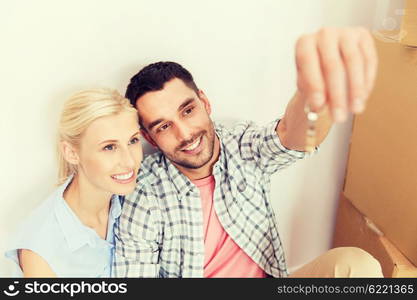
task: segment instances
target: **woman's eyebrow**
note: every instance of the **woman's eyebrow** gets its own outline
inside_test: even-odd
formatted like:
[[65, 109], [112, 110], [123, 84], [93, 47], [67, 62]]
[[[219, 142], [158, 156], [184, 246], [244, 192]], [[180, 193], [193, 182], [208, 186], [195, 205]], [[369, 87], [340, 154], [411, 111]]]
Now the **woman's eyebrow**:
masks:
[[111, 143], [115, 143], [119, 141], [117, 140], [106, 140], [101, 142], [98, 144]]
[[[116, 143], [119, 141], [115, 139], [112, 140], [106, 140], [99, 143], [99, 144], [110, 143]], [[130, 138], [131, 138], [141, 133], [139, 132], [141, 131], [138, 131], [134, 133]]]

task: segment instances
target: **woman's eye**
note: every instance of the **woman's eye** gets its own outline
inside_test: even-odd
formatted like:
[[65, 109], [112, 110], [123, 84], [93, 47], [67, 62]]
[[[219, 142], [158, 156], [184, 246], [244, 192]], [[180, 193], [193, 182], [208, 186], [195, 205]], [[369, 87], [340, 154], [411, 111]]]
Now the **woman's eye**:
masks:
[[110, 145], [107, 145], [102, 149], [106, 151], [111, 151], [115, 149], [115, 145], [113, 144], [108, 144]]
[[139, 139], [135, 137], [136, 138], [133, 138], [130, 142], [130, 144], [135, 144], [139, 142]]

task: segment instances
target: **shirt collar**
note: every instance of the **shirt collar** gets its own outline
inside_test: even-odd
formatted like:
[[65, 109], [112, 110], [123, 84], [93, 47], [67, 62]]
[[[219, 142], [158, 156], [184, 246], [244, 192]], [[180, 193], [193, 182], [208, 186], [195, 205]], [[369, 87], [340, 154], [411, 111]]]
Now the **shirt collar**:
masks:
[[122, 209], [121, 204], [121, 198], [124, 196], [114, 195], [113, 194], [111, 201], [110, 214], [114, 220], [118, 218], [121, 214]]
[[183, 195], [193, 189], [194, 185], [175, 165], [168, 159], [163, 155], [162, 160], [167, 169], [167, 174], [171, 182], [172, 182], [176, 189], [178, 194]]
[[[54, 208], [58, 223], [61, 229], [71, 251], [75, 251], [86, 244], [90, 244], [92, 246], [96, 245], [95, 233], [93, 229], [86, 227], [75, 214], [64, 199], [63, 194], [68, 185], [72, 182], [73, 176], [70, 176], [57, 190], [57, 200]], [[121, 209], [120, 196], [113, 195], [111, 202], [111, 206], [109, 218], [112, 217], [113, 221], [121, 215]]]

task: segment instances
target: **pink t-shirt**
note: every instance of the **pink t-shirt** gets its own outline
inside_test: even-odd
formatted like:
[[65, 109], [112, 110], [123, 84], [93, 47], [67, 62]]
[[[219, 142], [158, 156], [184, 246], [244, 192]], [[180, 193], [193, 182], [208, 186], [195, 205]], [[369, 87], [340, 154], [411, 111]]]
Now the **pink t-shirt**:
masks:
[[203, 212], [204, 224], [205, 261], [204, 264], [204, 277], [208, 278], [215, 277], [231, 277], [240, 278], [244, 277], [257, 278], [266, 276], [265, 272], [234, 242], [223, 228], [216, 214], [213, 203], [213, 196], [215, 185], [214, 175], [198, 180], [193, 180], [193, 183], [199, 188], [201, 196]]

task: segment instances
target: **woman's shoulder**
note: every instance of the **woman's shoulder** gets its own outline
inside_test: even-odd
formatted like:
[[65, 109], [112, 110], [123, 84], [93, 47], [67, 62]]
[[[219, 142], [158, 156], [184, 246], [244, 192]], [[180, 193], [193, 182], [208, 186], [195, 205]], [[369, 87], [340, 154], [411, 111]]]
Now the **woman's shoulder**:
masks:
[[41, 244], [55, 238], [58, 227], [56, 215], [56, 210], [61, 200], [59, 196], [59, 188], [53, 192], [32, 211], [20, 224], [15, 232], [15, 241], [37, 242], [37, 244]]
[[47, 261], [53, 254], [56, 250], [55, 248], [63, 242], [63, 238], [59, 228], [56, 216], [56, 208], [59, 200], [59, 188], [54, 191], [33, 210], [17, 227], [12, 233], [7, 243], [5, 254], [6, 257], [9, 258], [15, 262], [17, 269], [15, 272], [15, 276], [22, 275], [19, 267], [18, 254], [18, 249], [27, 249], [32, 251]]
[[22, 233], [28, 233], [32, 235], [42, 239], [40, 236], [47, 232], [49, 237], [53, 237], [53, 233], [59, 228], [59, 212], [65, 205], [63, 195], [66, 188], [70, 182], [71, 178], [69, 178], [64, 183], [54, 189], [29, 215], [22, 223], [18, 231]]

